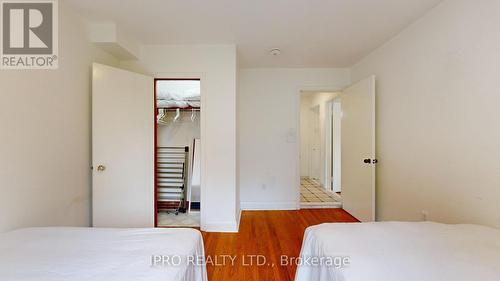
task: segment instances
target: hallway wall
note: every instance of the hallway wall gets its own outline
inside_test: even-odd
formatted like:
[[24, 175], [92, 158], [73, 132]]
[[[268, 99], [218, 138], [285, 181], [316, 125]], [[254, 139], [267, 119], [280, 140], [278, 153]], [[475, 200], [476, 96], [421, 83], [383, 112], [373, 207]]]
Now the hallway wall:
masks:
[[319, 68], [313, 69], [299, 68], [293, 69], [241, 69], [238, 89], [238, 132], [240, 141], [238, 149], [240, 154], [240, 180], [242, 209], [295, 209], [299, 207], [299, 195], [298, 191], [300, 174], [299, 151], [299, 128], [300, 94], [301, 90], [324, 90], [341, 89], [350, 84], [350, 70], [341, 68]]

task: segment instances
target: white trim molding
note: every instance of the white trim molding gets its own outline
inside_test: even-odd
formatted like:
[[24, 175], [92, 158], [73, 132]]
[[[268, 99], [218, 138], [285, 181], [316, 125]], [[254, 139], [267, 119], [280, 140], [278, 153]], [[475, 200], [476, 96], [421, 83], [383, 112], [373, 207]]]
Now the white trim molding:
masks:
[[303, 202], [305, 203], [301, 203], [301, 209], [329, 209], [342, 208], [342, 203], [340, 202]]
[[295, 210], [299, 209], [296, 201], [286, 201], [284, 202], [241, 202], [241, 209], [244, 210]]
[[236, 217], [237, 221], [236, 223], [237, 225], [236, 232], [239, 232], [239, 230], [241, 219], [242, 211], [240, 207], [238, 214], [237, 219]]
[[236, 221], [219, 221], [207, 222], [201, 226], [202, 231], [211, 232], [220, 232], [237, 233], [239, 230], [239, 222], [235, 220]]
[[241, 219], [241, 215], [242, 211], [241, 208], [238, 213], [238, 215], [235, 219], [235, 221], [215, 221], [204, 223], [201, 224], [201, 229], [202, 231], [211, 232], [219, 232], [238, 233], [239, 231], [239, 227]]

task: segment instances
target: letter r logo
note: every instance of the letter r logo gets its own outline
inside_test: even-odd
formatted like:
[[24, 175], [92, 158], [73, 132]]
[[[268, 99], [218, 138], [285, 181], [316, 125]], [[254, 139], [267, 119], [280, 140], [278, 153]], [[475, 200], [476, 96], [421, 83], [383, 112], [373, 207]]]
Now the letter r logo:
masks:
[[33, 2], [29, 3], [15, 2], [2, 3], [2, 14], [3, 54], [52, 54], [53, 48], [53, 3], [42, 2], [40, 3]]

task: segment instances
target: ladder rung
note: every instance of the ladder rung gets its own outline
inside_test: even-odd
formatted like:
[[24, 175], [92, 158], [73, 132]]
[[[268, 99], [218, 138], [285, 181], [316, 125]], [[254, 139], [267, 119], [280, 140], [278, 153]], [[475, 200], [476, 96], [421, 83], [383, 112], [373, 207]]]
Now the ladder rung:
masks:
[[168, 173], [183, 174], [183, 169], [173, 168], [157, 168], [157, 173]]
[[161, 188], [158, 190], [165, 190], [157, 193], [159, 198], [164, 198], [166, 196], [177, 195], [181, 195], [183, 194], [181, 189], [178, 189], [181, 191], [177, 191], [177, 189], [175, 189], [171, 188]]
[[179, 183], [183, 183], [184, 181], [184, 179], [182, 178], [158, 178], [158, 183], [174, 182]]
[[167, 193], [182, 193], [183, 191], [183, 189], [182, 188], [174, 187], [159, 187], [158, 190], [158, 194]]
[[171, 178], [183, 178], [183, 174], [179, 173], [157, 173], [157, 177], [158, 179]]
[[183, 159], [172, 159], [162, 158], [158, 158], [157, 161], [158, 164], [184, 164], [185, 162], [185, 160]]
[[180, 153], [184, 153], [186, 152], [184, 147], [157, 147], [157, 151], [160, 152], [167, 152]]
[[183, 197], [177, 196], [170, 196], [172, 197], [162, 198], [158, 198], [158, 202], [168, 202], [173, 201], [178, 202], [183, 199], [181, 198]]
[[185, 156], [185, 153], [183, 152], [177, 152], [163, 151], [159, 151], [158, 150], [157, 155], [168, 156], [172, 155], [173, 156]]
[[159, 187], [183, 187], [184, 185], [184, 184], [182, 181], [181, 183], [175, 182], [158, 182], [157, 185]]
[[170, 154], [172, 153], [166, 154], [162, 154], [160, 153], [156, 155], [161, 158], [174, 158], [178, 159], [183, 158], [181, 159], [185, 158], [185, 154]]
[[182, 169], [184, 167], [183, 163], [158, 163], [157, 166], [159, 168], [178, 168]]
[[157, 163], [170, 164], [184, 164], [185, 160], [186, 159], [172, 159], [162, 158], [158, 158], [157, 161]]
[[160, 197], [159, 196], [158, 201], [163, 202], [168, 201], [177, 200], [177, 201], [182, 199], [182, 196], [180, 195], [172, 195], [170, 196]]

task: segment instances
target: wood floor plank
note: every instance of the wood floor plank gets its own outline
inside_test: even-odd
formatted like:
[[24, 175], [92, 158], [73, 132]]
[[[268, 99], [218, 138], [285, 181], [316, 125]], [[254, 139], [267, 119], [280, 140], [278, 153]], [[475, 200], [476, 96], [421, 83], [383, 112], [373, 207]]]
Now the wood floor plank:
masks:
[[[342, 209], [305, 209], [294, 211], [246, 211], [242, 213], [239, 233], [213, 233], [203, 232], [206, 257], [212, 260], [220, 260], [223, 255], [235, 259], [233, 264], [228, 257], [225, 263], [207, 264], [208, 277], [210, 281], [227, 280], [247, 280], [252, 281], [264, 280], [268, 281], [275, 280], [293, 281], [296, 269], [296, 265], [281, 266], [281, 256], [298, 257], [301, 247], [304, 232], [307, 227], [323, 223], [340, 222], [359, 222], [356, 219]], [[265, 264], [257, 266], [257, 255], [261, 260], [265, 259]]]

